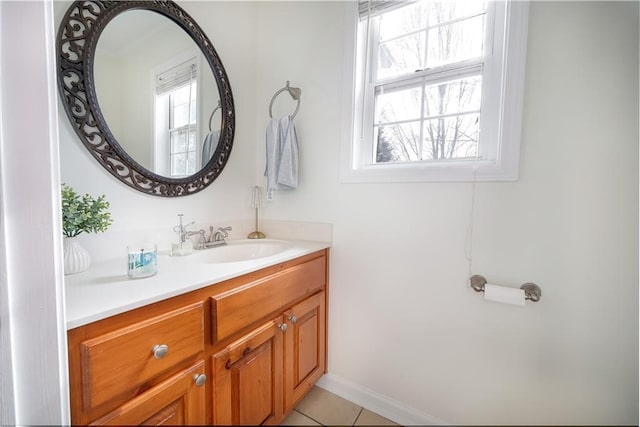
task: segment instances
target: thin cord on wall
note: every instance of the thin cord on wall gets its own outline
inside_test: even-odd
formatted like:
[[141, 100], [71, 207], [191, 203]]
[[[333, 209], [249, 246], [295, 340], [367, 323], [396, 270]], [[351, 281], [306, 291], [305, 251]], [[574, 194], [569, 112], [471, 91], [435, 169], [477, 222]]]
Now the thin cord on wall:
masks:
[[471, 277], [473, 272], [472, 273], [473, 251], [473, 243], [474, 221], [476, 205], [476, 194], [477, 172], [477, 167], [474, 167], [474, 172], [472, 185], [471, 204], [470, 214], [468, 227], [466, 239], [465, 244], [465, 256], [467, 260], [468, 264], [468, 273], [467, 277]]

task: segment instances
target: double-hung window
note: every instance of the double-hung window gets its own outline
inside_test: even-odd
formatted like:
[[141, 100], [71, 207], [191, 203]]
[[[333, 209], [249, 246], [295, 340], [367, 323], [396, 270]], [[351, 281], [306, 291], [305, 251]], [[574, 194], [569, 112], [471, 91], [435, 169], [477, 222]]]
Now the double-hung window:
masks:
[[453, 181], [477, 179], [494, 180], [511, 180], [517, 178], [528, 3], [474, 0], [452, 1], [379, 1], [359, 1], [355, 40], [353, 115], [351, 141], [343, 177], [350, 181]]
[[196, 138], [197, 130], [196, 126], [197, 106], [196, 99], [197, 95], [197, 86], [195, 81], [191, 81], [190, 83], [175, 90], [169, 94], [169, 127], [171, 176], [187, 176], [195, 173], [196, 159]]
[[195, 173], [197, 161], [197, 120], [198, 114], [197, 107], [198, 103], [197, 96], [198, 92], [197, 79], [197, 59], [193, 58], [155, 75], [156, 83], [155, 87], [156, 97], [155, 105], [156, 111], [156, 139], [155, 168], [163, 175], [173, 177], [183, 177]]

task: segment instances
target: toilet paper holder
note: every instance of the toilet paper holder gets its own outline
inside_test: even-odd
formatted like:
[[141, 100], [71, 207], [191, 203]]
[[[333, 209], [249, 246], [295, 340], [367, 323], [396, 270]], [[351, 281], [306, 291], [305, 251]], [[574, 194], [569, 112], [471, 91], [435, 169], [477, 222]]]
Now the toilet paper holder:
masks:
[[[542, 292], [539, 286], [534, 283], [529, 282], [524, 284], [520, 286], [520, 289], [524, 290], [525, 296], [525, 300], [529, 300], [533, 302], [537, 302], [540, 300]], [[471, 286], [475, 291], [480, 292], [484, 292], [485, 285], [487, 284], [487, 280], [483, 276], [479, 275], [473, 275], [470, 279]]]

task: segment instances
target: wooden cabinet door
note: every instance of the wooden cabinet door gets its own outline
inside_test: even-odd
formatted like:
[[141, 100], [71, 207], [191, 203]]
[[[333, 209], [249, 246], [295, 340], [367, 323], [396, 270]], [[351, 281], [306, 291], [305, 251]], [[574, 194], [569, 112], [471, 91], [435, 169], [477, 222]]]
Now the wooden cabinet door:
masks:
[[205, 385], [200, 382], [204, 379], [198, 377], [204, 374], [204, 362], [201, 361], [190, 368], [180, 372], [136, 397], [115, 410], [94, 422], [90, 425], [202, 425], [206, 423], [205, 396]]
[[280, 329], [284, 319], [280, 316], [257, 328], [228, 346], [212, 357], [213, 371], [213, 419], [215, 425], [250, 425], [273, 424], [280, 422], [283, 415], [282, 384], [282, 369], [283, 333]]
[[325, 347], [326, 343], [325, 300], [325, 292], [323, 291], [308, 298], [295, 306], [284, 314], [288, 327], [285, 334], [284, 377], [284, 391], [285, 413], [289, 411], [299, 401], [324, 373], [326, 369], [326, 356]]

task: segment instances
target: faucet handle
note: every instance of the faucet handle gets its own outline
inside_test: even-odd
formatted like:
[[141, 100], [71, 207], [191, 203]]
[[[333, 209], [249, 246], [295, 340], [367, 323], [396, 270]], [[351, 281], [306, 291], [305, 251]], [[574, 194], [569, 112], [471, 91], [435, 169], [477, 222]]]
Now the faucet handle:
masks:
[[199, 235], [200, 236], [194, 247], [196, 250], [200, 250], [205, 248], [206, 239], [205, 238], [205, 230], [203, 229], [199, 229], [201, 230], [185, 232], [187, 236]]
[[219, 227], [215, 233], [214, 232], [213, 239], [215, 241], [222, 241], [228, 238], [228, 231], [231, 231], [233, 227], [229, 226], [227, 227]]
[[178, 214], [179, 220], [179, 224], [173, 227], [174, 231], [181, 233], [183, 233], [187, 227], [192, 225], [195, 224], [195, 221], [193, 221], [185, 225], [183, 225], [183, 218], [184, 214]]
[[173, 227], [173, 230], [178, 233], [184, 233], [186, 232], [186, 228], [196, 223], [193, 220], [192, 222], [185, 225], [180, 224]]

